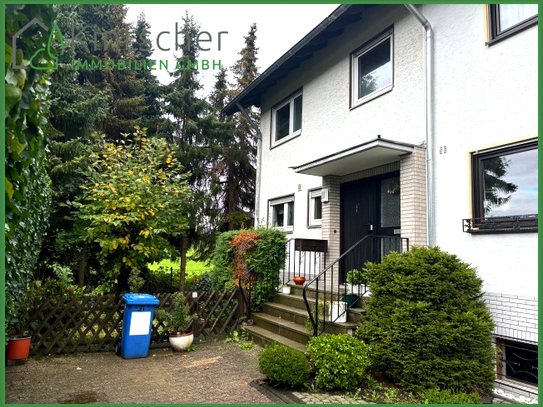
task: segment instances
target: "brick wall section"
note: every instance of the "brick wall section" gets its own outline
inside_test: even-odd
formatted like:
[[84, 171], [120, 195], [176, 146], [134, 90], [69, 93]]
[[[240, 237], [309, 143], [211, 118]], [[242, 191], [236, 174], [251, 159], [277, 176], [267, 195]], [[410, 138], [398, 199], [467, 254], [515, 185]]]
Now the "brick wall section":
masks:
[[400, 163], [401, 206], [401, 236], [408, 238], [410, 246], [415, 245], [419, 245], [423, 246], [427, 245], [427, 222], [426, 199], [426, 148], [416, 147], [413, 153], [404, 157]]
[[340, 177], [331, 175], [323, 177], [323, 189], [328, 189], [329, 193], [329, 200], [327, 203], [323, 202], [322, 207], [322, 239], [327, 240], [328, 242], [327, 265], [336, 260], [340, 255], [340, 203]]
[[527, 297], [514, 295], [495, 293], [485, 293], [484, 299], [496, 325], [493, 333], [499, 337], [507, 337], [516, 339], [527, 342], [538, 343], [538, 299], [534, 297]]

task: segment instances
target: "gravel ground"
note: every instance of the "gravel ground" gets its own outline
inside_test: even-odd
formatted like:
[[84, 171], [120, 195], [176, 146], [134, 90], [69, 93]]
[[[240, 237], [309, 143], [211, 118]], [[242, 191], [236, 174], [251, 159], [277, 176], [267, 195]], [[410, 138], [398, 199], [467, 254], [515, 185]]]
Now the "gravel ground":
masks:
[[262, 376], [258, 370], [258, 356], [261, 348], [256, 345], [250, 350], [240, 349], [237, 343], [216, 342], [196, 343], [196, 351], [177, 353], [168, 348], [151, 349], [148, 358], [126, 360], [111, 353], [97, 353], [39, 357], [29, 358], [25, 364], [5, 366], [5, 404], [11, 404], [175, 404], [267, 404], [277, 402], [271, 400], [250, 384], [255, 379]]

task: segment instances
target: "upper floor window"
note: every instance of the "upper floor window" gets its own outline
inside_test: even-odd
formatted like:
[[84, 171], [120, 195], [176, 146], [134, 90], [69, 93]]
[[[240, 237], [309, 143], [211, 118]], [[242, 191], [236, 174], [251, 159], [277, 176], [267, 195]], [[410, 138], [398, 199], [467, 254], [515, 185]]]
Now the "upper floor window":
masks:
[[322, 190], [318, 189], [319, 190], [313, 190], [309, 191], [309, 227], [317, 227], [321, 226], [322, 222], [322, 200], [321, 196]]
[[489, 43], [502, 39], [532, 25], [537, 23], [538, 19], [538, 4], [493, 4], [489, 5], [490, 15], [490, 34]]
[[393, 87], [393, 30], [391, 28], [359, 49], [351, 54], [351, 70], [352, 74], [351, 83], [351, 107], [355, 107], [367, 102], [384, 93], [390, 91]]
[[472, 157], [472, 187], [473, 219], [465, 220], [464, 231], [473, 233], [508, 232], [518, 231], [523, 232], [537, 231], [538, 211], [538, 151], [537, 140], [532, 140], [474, 153]]
[[288, 140], [300, 134], [301, 134], [302, 122], [302, 92], [300, 91], [279, 104], [272, 109], [272, 147]]
[[294, 195], [281, 198], [277, 198], [269, 201], [269, 212], [271, 217], [271, 221], [272, 227], [282, 230], [286, 232], [292, 232], [294, 224]]

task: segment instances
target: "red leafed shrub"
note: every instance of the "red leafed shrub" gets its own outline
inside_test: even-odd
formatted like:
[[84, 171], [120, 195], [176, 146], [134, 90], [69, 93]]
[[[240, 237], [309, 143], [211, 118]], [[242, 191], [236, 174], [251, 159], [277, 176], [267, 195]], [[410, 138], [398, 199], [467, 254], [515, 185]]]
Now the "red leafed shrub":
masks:
[[260, 240], [259, 234], [250, 230], [245, 230], [233, 237], [229, 244], [233, 249], [233, 277], [236, 281], [241, 275], [244, 272], [248, 269], [247, 265], [251, 264], [251, 260], [254, 249]]

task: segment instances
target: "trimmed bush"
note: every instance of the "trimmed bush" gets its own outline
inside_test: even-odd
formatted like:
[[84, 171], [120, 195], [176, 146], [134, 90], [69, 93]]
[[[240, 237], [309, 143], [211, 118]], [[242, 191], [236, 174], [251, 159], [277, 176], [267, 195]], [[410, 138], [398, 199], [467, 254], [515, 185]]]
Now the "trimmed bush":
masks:
[[218, 237], [212, 260], [213, 268], [209, 275], [215, 290], [220, 291], [226, 288], [233, 287], [237, 284], [239, 276], [254, 266], [259, 264], [255, 272], [262, 276], [254, 290], [258, 294], [258, 300], [251, 305], [256, 310], [262, 302], [273, 300], [279, 281], [279, 270], [284, 267], [286, 256], [286, 236], [284, 232], [274, 229], [257, 228], [259, 229], [231, 231], [223, 233]]
[[309, 369], [308, 362], [305, 355], [298, 350], [276, 343], [270, 343], [261, 353], [259, 359], [259, 368], [261, 373], [265, 374], [272, 383], [292, 387], [298, 386], [309, 378]]
[[476, 394], [459, 393], [455, 394], [452, 393], [448, 390], [430, 389], [425, 392], [423, 399], [423, 403], [426, 404], [482, 404], [482, 398]]
[[381, 264], [367, 263], [366, 275], [373, 294], [366, 304], [366, 315], [355, 335], [372, 345], [372, 366], [383, 371], [387, 376], [406, 390], [421, 393], [430, 388], [451, 389], [470, 392], [476, 390], [488, 391], [492, 388], [494, 377], [494, 354], [491, 335], [493, 324], [491, 317], [481, 297], [482, 280], [477, 277], [475, 270], [455, 256], [434, 248], [413, 247], [410, 251], [401, 254], [393, 253], [386, 257]]
[[360, 385], [365, 377], [366, 371], [370, 364], [370, 347], [361, 341], [350, 335], [341, 334], [339, 335], [327, 335], [311, 338], [308, 345], [308, 352], [311, 362], [315, 368], [315, 380], [317, 387], [325, 389], [342, 389], [351, 390]]

